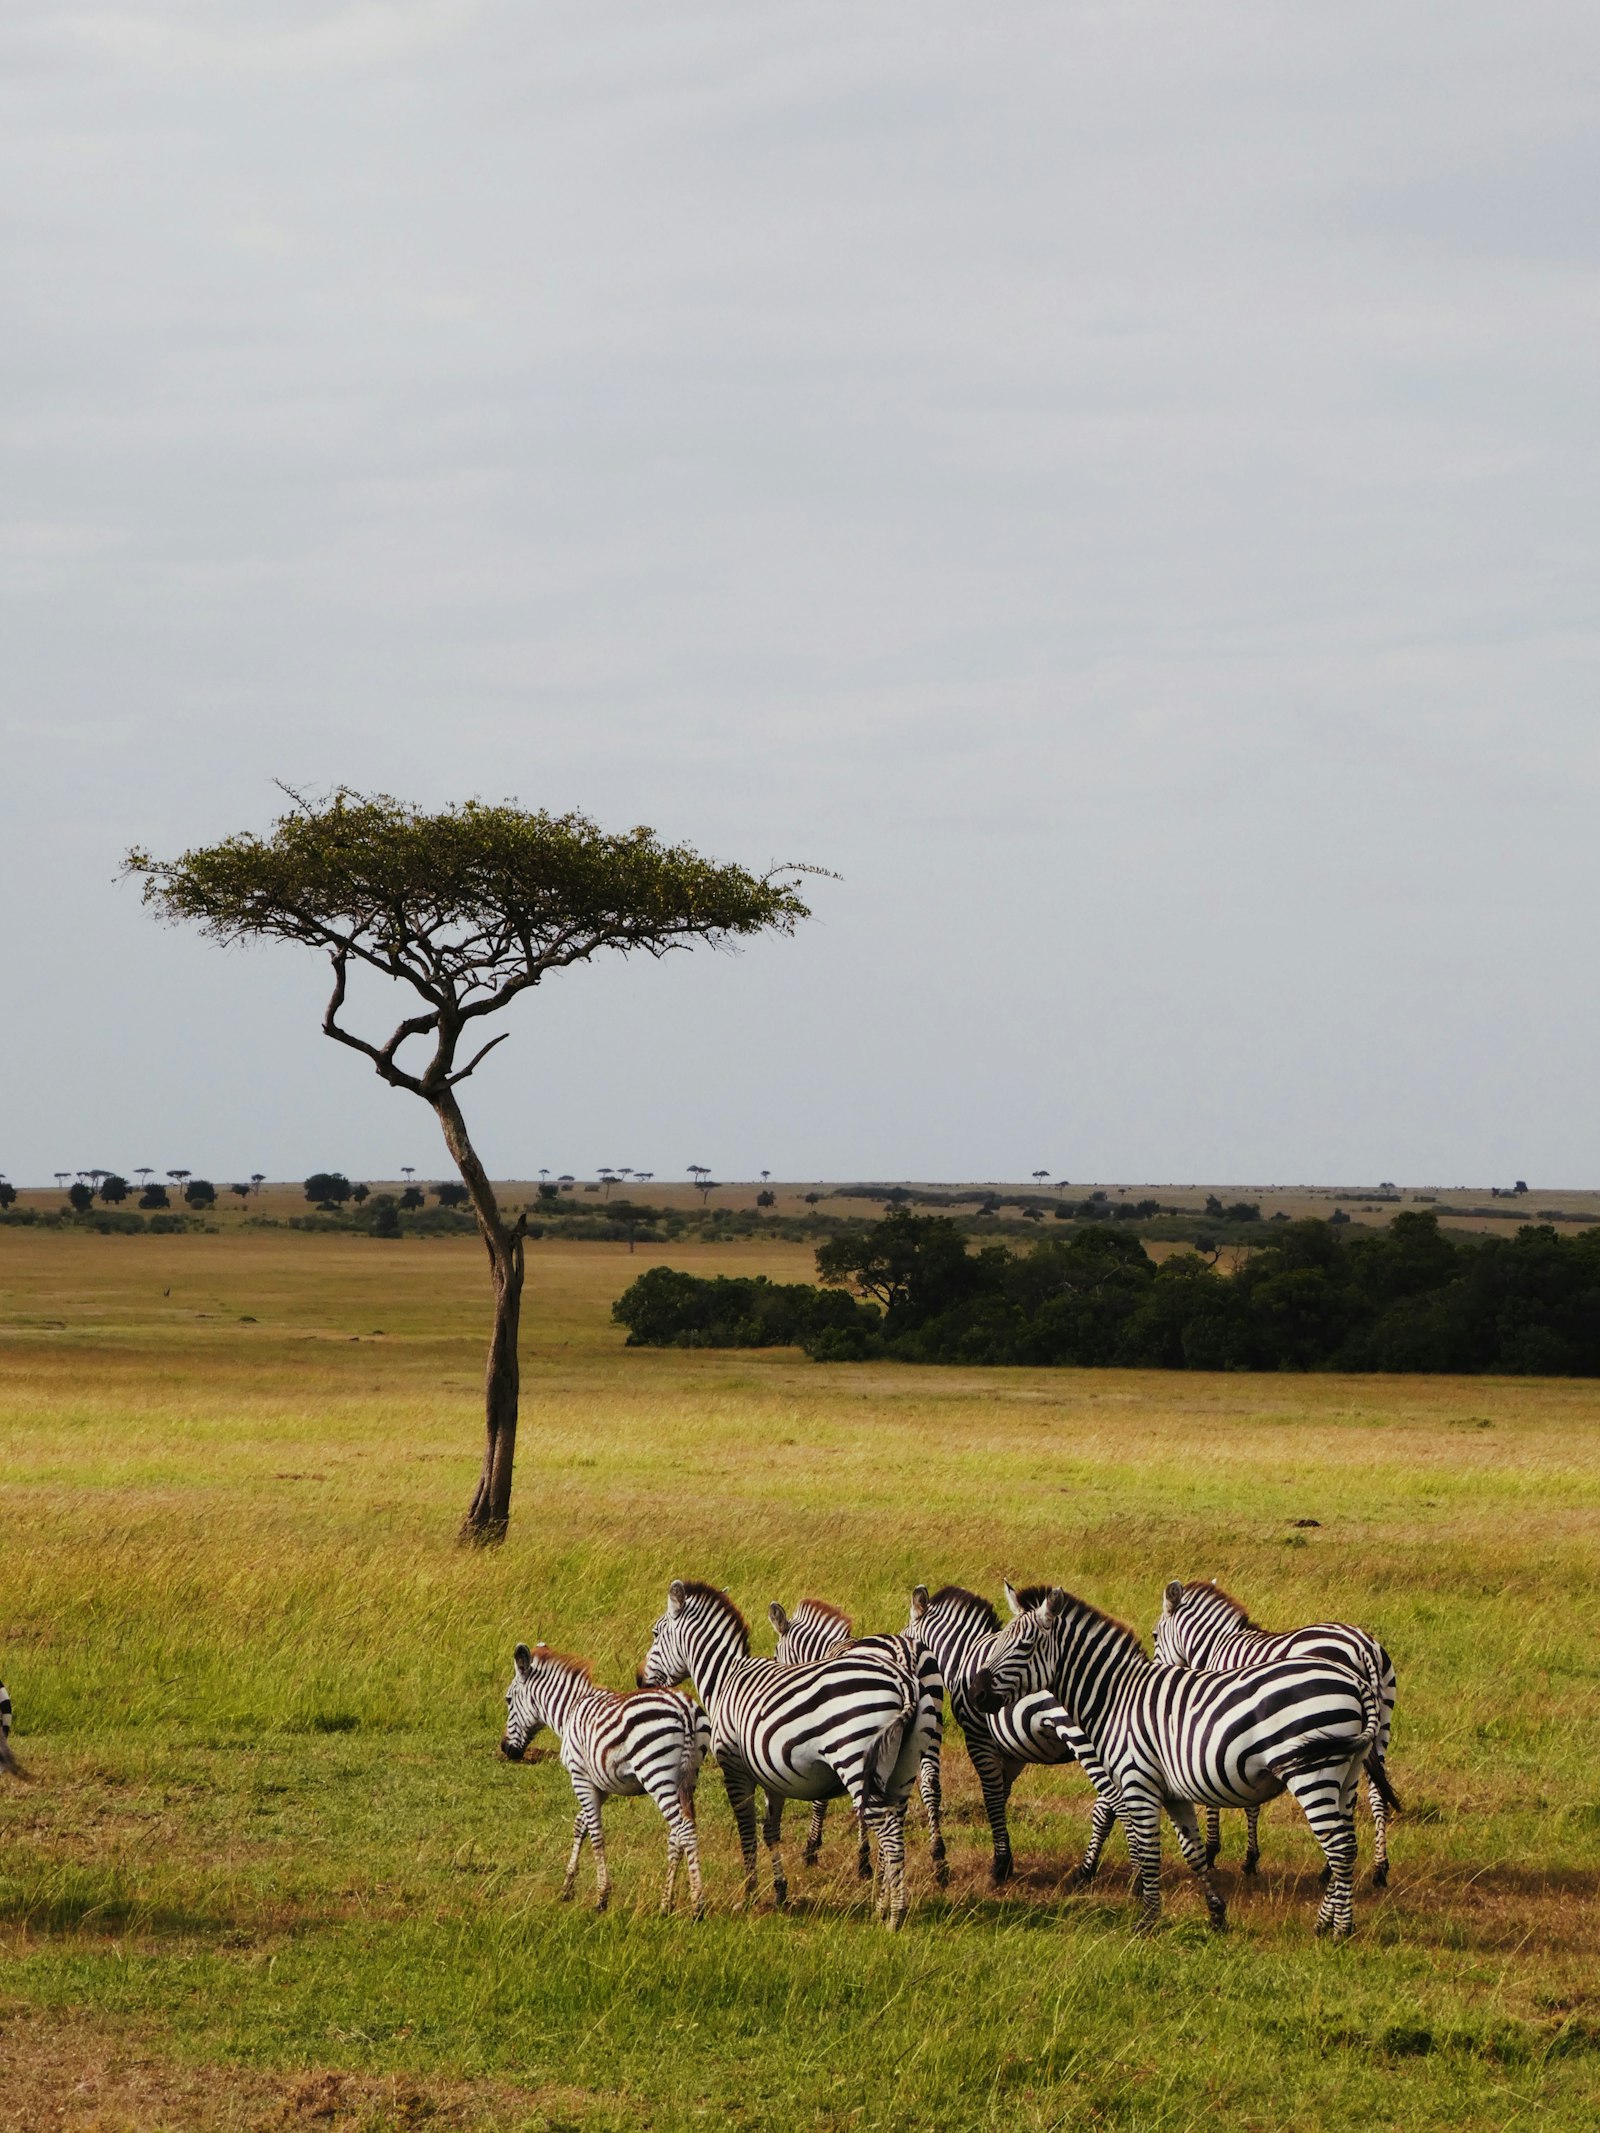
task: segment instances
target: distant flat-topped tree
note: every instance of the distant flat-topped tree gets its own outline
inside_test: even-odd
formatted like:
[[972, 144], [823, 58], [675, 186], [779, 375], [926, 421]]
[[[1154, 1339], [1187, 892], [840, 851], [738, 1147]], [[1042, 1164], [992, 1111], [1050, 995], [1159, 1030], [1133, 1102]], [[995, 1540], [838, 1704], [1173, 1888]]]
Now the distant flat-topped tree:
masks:
[[[462, 1530], [464, 1538], [488, 1543], [504, 1538], [509, 1515], [519, 1392], [518, 1333], [523, 1282], [525, 1217], [508, 1224], [468, 1133], [456, 1091], [509, 1031], [475, 1045], [483, 1023], [554, 971], [610, 950], [659, 956], [698, 942], [714, 946], [767, 932], [788, 933], [809, 913], [798, 892], [803, 866], [757, 873], [707, 860], [688, 846], [662, 844], [648, 827], [608, 834], [585, 817], [470, 801], [432, 814], [391, 798], [340, 789], [323, 801], [290, 794], [292, 806], [264, 837], [247, 832], [165, 862], [136, 849], [123, 869], [143, 880], [145, 901], [170, 922], [190, 921], [223, 945], [261, 937], [296, 941], [329, 954], [334, 983], [322, 1025], [326, 1035], [365, 1056], [384, 1080], [425, 1100], [435, 1111], [488, 1250], [495, 1315], [485, 1378], [486, 1440], [482, 1472]], [[363, 1037], [342, 1021], [352, 964], [411, 987], [422, 1005], [383, 1037]]]

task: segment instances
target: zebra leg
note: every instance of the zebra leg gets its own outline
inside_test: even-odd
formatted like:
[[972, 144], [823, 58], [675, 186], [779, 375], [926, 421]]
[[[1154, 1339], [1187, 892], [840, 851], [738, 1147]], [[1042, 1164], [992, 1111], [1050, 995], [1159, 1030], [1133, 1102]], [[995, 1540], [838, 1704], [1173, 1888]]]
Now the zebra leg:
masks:
[[996, 1887], [1010, 1879], [1014, 1872], [1014, 1861], [1008, 1832], [1006, 1809], [1010, 1788], [1000, 1751], [986, 1732], [966, 1732], [968, 1752], [978, 1777], [991, 1830], [993, 1849], [991, 1880]]
[[755, 1801], [755, 1781], [748, 1771], [725, 1760], [722, 1765], [725, 1789], [739, 1836], [744, 1872], [744, 1903], [753, 1906], [757, 1896], [757, 1821]]
[[1208, 1807], [1206, 1813], [1205, 1849], [1207, 1866], [1214, 1865], [1220, 1854], [1221, 1846], [1221, 1833], [1220, 1808]]
[[1376, 1785], [1369, 1779], [1367, 1786], [1367, 1797], [1374, 1825], [1375, 1853], [1372, 1880], [1374, 1887], [1387, 1886], [1389, 1870], [1387, 1843], [1389, 1810]]
[[1132, 1883], [1139, 1902], [1138, 1930], [1151, 1930], [1159, 1921], [1161, 1906], [1160, 1870], [1161, 1858], [1160, 1825], [1160, 1803], [1157, 1796], [1140, 1783], [1124, 1780], [1121, 1790], [1121, 1815], [1133, 1868]]
[[599, 1793], [586, 1788], [585, 1807], [590, 1843], [595, 1863], [597, 1881], [596, 1912], [604, 1912], [608, 1906], [611, 1887], [608, 1865], [605, 1854], [602, 1821], [602, 1799]]
[[1099, 1870], [1105, 1846], [1116, 1821], [1116, 1808], [1110, 1801], [1097, 1792], [1092, 1813], [1090, 1841], [1084, 1856], [1073, 1876], [1074, 1882], [1079, 1885], [1086, 1885], [1094, 1880]]
[[808, 1867], [814, 1867], [817, 1863], [822, 1845], [827, 1807], [827, 1800], [819, 1800], [814, 1803], [812, 1815], [803, 1850], [803, 1863]]
[[906, 1915], [905, 1853], [904, 1840], [906, 1809], [903, 1803], [898, 1808], [889, 1807], [873, 1811], [870, 1818], [877, 1830], [879, 1842], [878, 1893], [875, 1909], [878, 1918], [886, 1920], [892, 1930], [899, 1930]]
[[584, 1807], [580, 1804], [576, 1814], [573, 1840], [563, 1884], [560, 1893], [560, 1900], [567, 1901], [572, 1897], [576, 1880], [582, 1848], [587, 1834], [587, 1822]]
[[868, 1820], [864, 1811], [858, 1808], [856, 1817], [858, 1838], [857, 1859], [857, 1871], [859, 1879], [871, 1881], [874, 1877], [874, 1867], [869, 1838]]
[[1247, 1828], [1247, 1847], [1242, 1863], [1242, 1872], [1248, 1876], [1254, 1876], [1258, 1870], [1260, 1855], [1258, 1836], [1260, 1809], [1259, 1804], [1251, 1804], [1245, 1809]]
[[669, 1829], [666, 1880], [660, 1907], [661, 1916], [670, 1915], [673, 1909], [679, 1861], [679, 1847], [677, 1835]]
[[1328, 1863], [1327, 1887], [1317, 1914], [1316, 1930], [1342, 1940], [1353, 1931], [1353, 1881], [1356, 1851], [1353, 1802], [1348, 1795], [1345, 1772], [1336, 1768], [1290, 1775], [1286, 1784], [1298, 1801]]
[[770, 1793], [767, 1796], [767, 1811], [763, 1826], [763, 1834], [768, 1850], [772, 1874], [775, 1902], [779, 1908], [786, 1907], [788, 1892], [781, 1848], [781, 1828], [784, 1802], [782, 1796]]
[[919, 1766], [919, 1788], [929, 1821], [931, 1837], [930, 1855], [934, 1865], [936, 1882], [941, 1886], [947, 1885], [949, 1878], [945, 1842], [942, 1832], [942, 1803], [941, 1760], [939, 1751], [936, 1747], [923, 1757]]
[[1212, 1927], [1219, 1932], [1226, 1930], [1226, 1905], [1213, 1875], [1208, 1843], [1202, 1840], [1193, 1804], [1185, 1800], [1169, 1799], [1166, 1807], [1174, 1824], [1185, 1859], [1201, 1881]]

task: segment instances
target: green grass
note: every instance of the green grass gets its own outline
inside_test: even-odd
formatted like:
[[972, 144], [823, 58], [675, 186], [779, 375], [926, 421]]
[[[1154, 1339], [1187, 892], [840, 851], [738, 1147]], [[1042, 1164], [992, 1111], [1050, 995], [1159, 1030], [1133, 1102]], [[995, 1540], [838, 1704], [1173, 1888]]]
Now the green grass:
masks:
[[[475, 1248], [275, 1234], [125, 1239], [0, 1233], [0, 1657], [31, 1782], [0, 1790], [0, 2039], [53, 2038], [55, 2063], [108, 2037], [172, 2067], [215, 2065], [215, 2082], [130, 2122], [188, 2124], [308, 2068], [409, 2077], [414, 2111], [476, 2109], [496, 2126], [1182, 2128], [1591, 2127], [1600, 2095], [1600, 1626], [1600, 1387], [1565, 1383], [823, 1368], [782, 1356], [624, 1353], [606, 1306], [649, 1257], [606, 1246], [534, 1247], [521, 1465], [511, 1541], [491, 1556], [452, 1545], [476, 1465], [484, 1295]], [[1086, 1787], [1070, 1774], [1029, 1773], [1014, 1800], [1020, 1883], [992, 1895], [980, 1804], [958, 1745], [946, 1757], [954, 1880], [940, 1895], [913, 1828], [911, 1924], [895, 1939], [871, 1923], [840, 1816], [815, 1874], [791, 1856], [792, 1912], [739, 1914], [734, 1832], [712, 1769], [699, 1795], [711, 1916], [655, 1918], [665, 1841], [648, 1802], [612, 1807], [613, 1914], [555, 1903], [572, 1811], [559, 1765], [504, 1766], [493, 1754], [513, 1641], [539, 1635], [592, 1656], [602, 1680], [630, 1675], [674, 1574], [723, 1582], [753, 1618], [813, 1591], [851, 1606], [863, 1629], [901, 1625], [913, 1582], [959, 1580], [996, 1592], [1004, 1576], [1058, 1578], [1147, 1630], [1167, 1576], [1219, 1576], [1268, 1621], [1351, 1614], [1380, 1631], [1400, 1666], [1394, 1887], [1358, 1895], [1356, 1941], [1336, 1950], [1313, 1940], [1317, 1853], [1286, 1802], [1268, 1810], [1261, 1885], [1229, 1883], [1233, 1932], [1215, 1941], [1170, 1844], [1166, 1923], [1148, 1942], [1131, 1936], [1122, 1853], [1086, 1897], [1060, 1887], [1087, 1829]], [[807, 1252], [708, 1251], [704, 1264], [803, 1276]], [[402, 2123], [368, 2088], [345, 2122]]]

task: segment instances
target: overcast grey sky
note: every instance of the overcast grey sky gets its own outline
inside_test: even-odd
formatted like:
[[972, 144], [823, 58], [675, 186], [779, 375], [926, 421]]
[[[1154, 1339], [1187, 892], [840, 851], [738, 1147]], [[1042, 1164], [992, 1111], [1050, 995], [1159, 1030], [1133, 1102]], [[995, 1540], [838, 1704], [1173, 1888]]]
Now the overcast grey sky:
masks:
[[472, 1087], [481, 1145], [497, 1172], [707, 1163], [720, 1175], [1298, 1180], [1600, 1181], [1596, 937], [1600, 531], [1600, 19], [1591, 0], [1370, 4], [615, 4], [615, 0], [153, 0], [97, 6], [12, 0], [0, 29], [1, 1168], [19, 1181], [90, 1163], [277, 1175], [445, 1166], [428, 1114], [318, 1035], [324, 973], [302, 950], [228, 955], [150, 924], [114, 867], [133, 840], [170, 852], [273, 814], [272, 778], [579, 807], [755, 864], [802, 857], [839, 870], [795, 942], [557, 978]]

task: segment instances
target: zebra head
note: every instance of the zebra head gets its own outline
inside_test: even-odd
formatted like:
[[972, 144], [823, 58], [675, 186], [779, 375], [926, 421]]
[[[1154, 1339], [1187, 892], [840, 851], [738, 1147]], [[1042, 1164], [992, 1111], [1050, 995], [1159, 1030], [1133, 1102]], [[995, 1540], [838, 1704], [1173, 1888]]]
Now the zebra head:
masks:
[[1213, 1581], [1184, 1584], [1173, 1579], [1163, 1589], [1162, 1610], [1152, 1633], [1156, 1663], [1166, 1666], [1204, 1667], [1218, 1634], [1226, 1629], [1252, 1626], [1244, 1609]]
[[775, 1656], [780, 1664], [787, 1666], [809, 1664], [829, 1657], [849, 1642], [853, 1626], [851, 1618], [827, 1602], [808, 1597], [803, 1599], [791, 1617], [776, 1600], [769, 1607], [769, 1619], [779, 1636]]
[[972, 1674], [967, 1688], [971, 1702], [981, 1713], [992, 1714], [1015, 1702], [1022, 1695], [1046, 1689], [1052, 1685], [1055, 1630], [1068, 1598], [1059, 1588], [1051, 1588], [1038, 1605], [1020, 1610], [991, 1639], [984, 1663]]
[[653, 1626], [651, 1644], [645, 1657], [636, 1670], [636, 1683], [641, 1688], [677, 1688], [687, 1682], [693, 1670], [689, 1641], [690, 1593], [685, 1581], [676, 1578], [670, 1585], [667, 1608]]
[[505, 1696], [507, 1714], [500, 1752], [509, 1760], [520, 1762], [530, 1744], [547, 1720], [541, 1678], [550, 1655], [547, 1646], [541, 1644], [533, 1653], [525, 1643], [515, 1646], [514, 1661], [515, 1670]]
[[669, 1587], [667, 1611], [654, 1624], [649, 1650], [635, 1673], [640, 1688], [677, 1688], [692, 1679], [701, 1698], [709, 1707], [729, 1669], [749, 1656], [749, 1632], [743, 1616], [725, 1592], [704, 1582], [675, 1579]]

